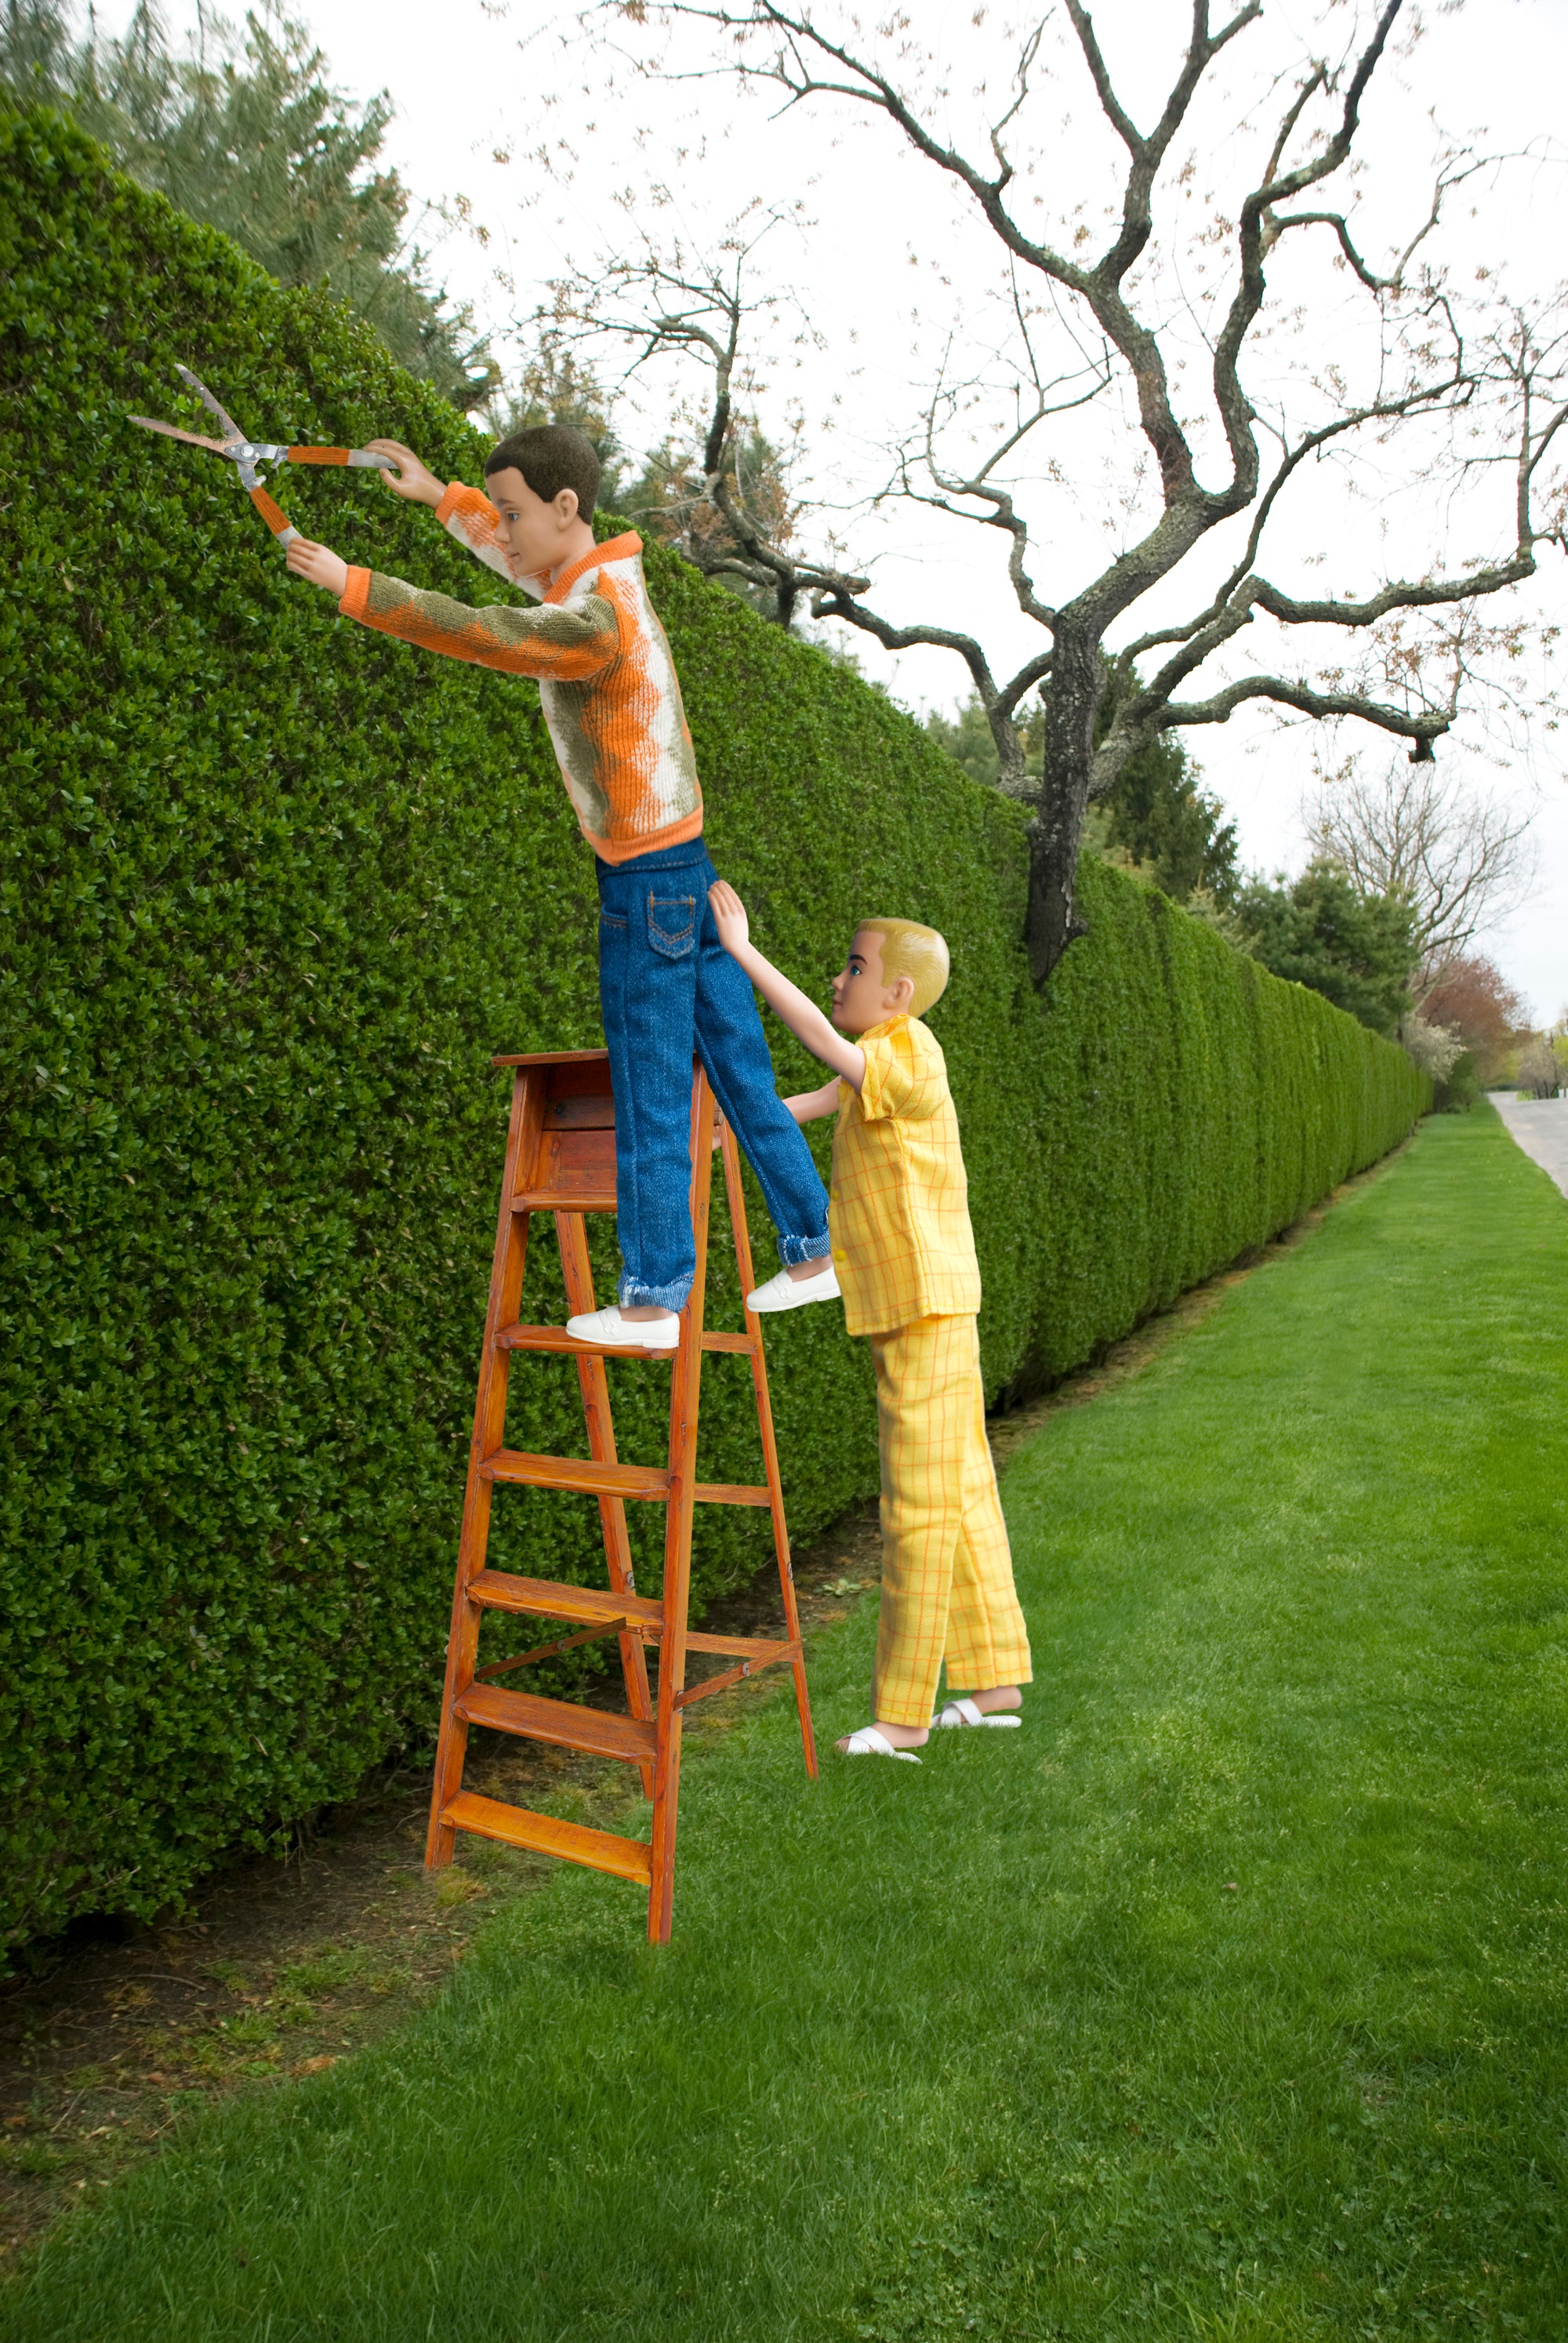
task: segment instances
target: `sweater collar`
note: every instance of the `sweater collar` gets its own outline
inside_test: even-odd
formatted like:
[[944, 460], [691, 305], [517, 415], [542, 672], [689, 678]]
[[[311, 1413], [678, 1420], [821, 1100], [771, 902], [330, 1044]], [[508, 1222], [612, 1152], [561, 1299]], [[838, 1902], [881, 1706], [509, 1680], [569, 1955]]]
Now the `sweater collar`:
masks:
[[643, 549], [643, 540], [634, 532], [628, 532], [596, 546], [560, 573], [545, 593], [543, 598], [548, 604], [563, 601], [573, 586], [588, 571], [608, 562], [638, 557]]

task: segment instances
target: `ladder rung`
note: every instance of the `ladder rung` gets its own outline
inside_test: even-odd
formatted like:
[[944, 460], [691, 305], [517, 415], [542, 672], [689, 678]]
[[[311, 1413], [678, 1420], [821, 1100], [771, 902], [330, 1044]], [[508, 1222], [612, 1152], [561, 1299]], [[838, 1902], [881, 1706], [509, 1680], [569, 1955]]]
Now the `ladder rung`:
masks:
[[663, 1607], [658, 1600], [487, 1570], [477, 1574], [467, 1587], [468, 1597], [488, 1609], [594, 1625], [626, 1616], [657, 1629], [663, 1625]]
[[688, 1648], [747, 1659], [762, 1664], [801, 1656], [799, 1647], [787, 1640], [739, 1637], [689, 1631], [685, 1638]]
[[454, 1703], [454, 1715], [468, 1723], [581, 1752], [640, 1764], [655, 1756], [656, 1724], [565, 1702], [508, 1691], [475, 1681]]
[[501, 1349], [568, 1355], [623, 1357], [668, 1362], [677, 1354], [672, 1347], [663, 1346], [658, 1348], [588, 1342], [574, 1338], [564, 1328], [518, 1324], [505, 1327], [496, 1337], [497, 1346]]
[[760, 1507], [769, 1506], [771, 1500], [768, 1487], [739, 1484], [719, 1484], [699, 1483], [695, 1485], [694, 1496], [697, 1503]]
[[614, 1190], [596, 1187], [572, 1190], [562, 1187], [541, 1190], [520, 1190], [514, 1192], [510, 1206], [514, 1212], [616, 1212], [617, 1205]]
[[448, 1825], [507, 1845], [578, 1862], [647, 1887], [651, 1876], [650, 1847], [643, 1842], [622, 1837], [462, 1791], [443, 1810], [442, 1820]]
[[495, 1340], [496, 1350], [549, 1350], [573, 1359], [673, 1359], [675, 1353], [668, 1346], [657, 1350], [643, 1350], [628, 1342], [581, 1342], [563, 1326], [502, 1326]]
[[[677, 1354], [670, 1346], [651, 1347], [591, 1343], [571, 1336], [564, 1327], [516, 1324], [506, 1327], [495, 1337], [498, 1348], [550, 1354], [620, 1357], [668, 1362]], [[754, 1339], [742, 1333], [704, 1332], [700, 1345], [705, 1352], [751, 1354], [756, 1349]]]
[[[667, 1469], [530, 1453], [500, 1449], [483, 1460], [479, 1469], [483, 1478], [506, 1484], [635, 1499], [661, 1500], [668, 1496], [670, 1475]], [[749, 1496], [717, 1502], [756, 1502]]]
[[[467, 1587], [468, 1597], [486, 1608], [523, 1615], [543, 1617], [588, 1624], [605, 1624], [626, 1618], [658, 1637], [664, 1625], [662, 1604], [656, 1599], [488, 1571], [478, 1574]], [[798, 1648], [787, 1640], [729, 1635], [689, 1630], [685, 1640], [690, 1649], [763, 1662], [796, 1656]]]

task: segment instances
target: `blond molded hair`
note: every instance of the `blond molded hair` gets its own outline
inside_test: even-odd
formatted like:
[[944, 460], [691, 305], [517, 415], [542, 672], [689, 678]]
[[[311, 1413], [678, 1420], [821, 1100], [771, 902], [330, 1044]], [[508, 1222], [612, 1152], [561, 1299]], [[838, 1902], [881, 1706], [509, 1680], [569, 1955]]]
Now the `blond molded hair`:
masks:
[[900, 978], [909, 976], [914, 986], [910, 1013], [920, 1018], [941, 996], [950, 978], [950, 954], [944, 937], [935, 930], [910, 920], [868, 918], [859, 922], [862, 930], [879, 934], [882, 940], [880, 957], [884, 983], [890, 986]]

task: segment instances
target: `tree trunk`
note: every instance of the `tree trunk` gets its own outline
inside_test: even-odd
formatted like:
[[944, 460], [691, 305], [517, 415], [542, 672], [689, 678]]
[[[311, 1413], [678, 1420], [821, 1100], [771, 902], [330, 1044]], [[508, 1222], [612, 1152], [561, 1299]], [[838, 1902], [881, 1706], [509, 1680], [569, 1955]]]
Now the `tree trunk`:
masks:
[[1030, 857], [1026, 940], [1033, 982], [1041, 986], [1072, 941], [1088, 930], [1076, 915], [1074, 896], [1078, 858], [1086, 813], [1092, 762], [1094, 722], [1106, 680], [1096, 640], [1078, 638], [1074, 630], [1060, 625], [1054, 647], [1050, 681], [1043, 696], [1045, 722], [1043, 770], [1038, 812], [1029, 832]]

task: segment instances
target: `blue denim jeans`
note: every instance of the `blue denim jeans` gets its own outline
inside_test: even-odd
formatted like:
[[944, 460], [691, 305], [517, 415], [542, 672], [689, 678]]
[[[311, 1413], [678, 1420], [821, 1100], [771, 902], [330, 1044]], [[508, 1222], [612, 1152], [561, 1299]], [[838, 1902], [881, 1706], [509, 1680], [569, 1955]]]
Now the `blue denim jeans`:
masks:
[[700, 839], [613, 865], [598, 862], [600, 1005], [616, 1101], [618, 1218], [623, 1265], [618, 1303], [683, 1307], [696, 1270], [689, 1202], [690, 1085], [693, 1056], [700, 1059], [721, 1110], [755, 1172], [777, 1229], [780, 1259], [789, 1265], [829, 1252], [828, 1195], [800, 1131], [781, 1101], [749, 980], [719, 943], [706, 894], [717, 876]]

